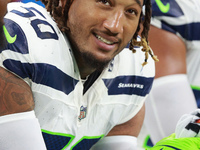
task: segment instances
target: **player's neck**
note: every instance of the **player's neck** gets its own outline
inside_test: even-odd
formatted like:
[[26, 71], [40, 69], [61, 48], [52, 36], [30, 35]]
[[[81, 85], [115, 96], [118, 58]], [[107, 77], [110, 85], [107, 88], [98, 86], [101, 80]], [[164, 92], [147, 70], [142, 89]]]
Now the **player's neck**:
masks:
[[96, 69], [90, 67], [86, 65], [83, 64], [85, 63], [77, 63], [78, 65], [81, 78], [82, 79], [88, 78], [86, 77], [93, 73]]
[[78, 66], [81, 78], [82, 79], [84, 79], [91, 74], [97, 69], [95, 68], [93, 68], [87, 61], [86, 63], [87, 59], [86, 61], [82, 56], [79, 51], [75, 50], [75, 48], [73, 48], [73, 51], [76, 62]]

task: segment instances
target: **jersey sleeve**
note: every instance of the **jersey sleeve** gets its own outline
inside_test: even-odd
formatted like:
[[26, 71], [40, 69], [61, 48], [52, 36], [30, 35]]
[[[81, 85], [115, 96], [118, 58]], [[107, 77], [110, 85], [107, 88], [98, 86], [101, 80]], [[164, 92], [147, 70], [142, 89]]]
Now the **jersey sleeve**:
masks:
[[186, 1], [178, 0], [172, 0], [174, 1], [168, 0], [161, 0], [163, 1], [157, 0], [151, 0], [152, 6], [152, 17], [151, 24], [157, 27], [162, 29], [173, 33], [184, 39], [188, 40], [189, 41], [195, 40], [199, 40], [199, 36], [198, 34], [200, 31], [199, 24], [200, 26], [200, 21], [199, 17], [200, 13], [199, 9], [200, 7], [195, 4], [199, 2], [184, 0]]
[[[2, 67], [10, 71], [15, 74], [21, 78], [27, 78], [27, 77], [31, 78], [31, 70], [27, 70], [28, 67], [27, 66], [28, 64], [25, 65], [25, 62], [29, 62], [31, 58], [27, 57], [28, 52], [29, 54], [28, 48], [28, 44], [26, 36], [23, 31], [19, 24], [18, 24], [13, 20], [9, 18], [5, 18], [4, 21], [5, 22], [4, 31], [6, 37], [7, 43], [6, 47], [2, 50], [1, 49], [0, 57], [1, 67]], [[10, 16], [9, 12], [7, 16]]]
[[182, 10], [176, 1], [170, 1], [168, 0], [162, 1], [153, 0], [151, 1], [152, 5], [152, 20], [151, 24], [158, 27], [170, 32], [175, 33], [176, 33], [176, 29], [177, 31], [175, 24], [175, 20], [180, 19], [184, 17], [184, 14]]
[[[118, 80], [118, 86], [116, 89], [112, 88], [109, 88], [117, 94], [120, 94], [117, 96], [121, 96], [120, 101], [121, 104], [124, 99], [124, 105], [127, 105], [126, 109], [124, 109], [120, 120], [119, 123], [120, 124], [124, 123], [131, 119], [139, 112], [143, 105], [152, 87], [153, 82], [155, 74], [155, 64], [154, 60], [150, 57], [147, 61], [148, 63], [144, 66], [142, 66], [143, 63], [145, 59], [145, 55], [143, 51], [142, 53], [141, 47], [137, 47], [139, 48], [135, 48], [137, 53], [133, 53], [128, 49], [122, 51], [119, 58], [121, 61], [119, 68], [124, 68], [122, 69], [118, 69], [119, 75], [120, 73], [120, 77]], [[117, 93], [117, 92], [121, 92], [122, 93]]]
[[[8, 12], [4, 19], [5, 25], [4, 31], [7, 41], [7, 45], [5, 49], [1, 50], [0, 55], [0, 62], [1, 62], [0, 66], [10, 71], [26, 81], [29, 85], [31, 81], [39, 81], [43, 73], [44, 75], [45, 67], [41, 68], [39, 57], [45, 57], [43, 50], [45, 45], [45, 40], [48, 39], [57, 40], [58, 38], [55, 30], [51, 24], [48, 20], [47, 15], [44, 8], [38, 5], [33, 3], [25, 4], [17, 2], [16, 3], [8, 4]], [[42, 53], [38, 53], [38, 51], [41, 52]], [[38, 75], [39, 72], [41, 76]], [[45, 49], [48, 50], [48, 48]]]

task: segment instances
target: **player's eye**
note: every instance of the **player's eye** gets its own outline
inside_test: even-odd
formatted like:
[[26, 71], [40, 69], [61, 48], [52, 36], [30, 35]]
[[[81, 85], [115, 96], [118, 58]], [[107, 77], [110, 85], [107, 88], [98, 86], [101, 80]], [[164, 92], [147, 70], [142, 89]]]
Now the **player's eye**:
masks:
[[134, 9], [129, 9], [125, 12], [131, 15], [137, 15], [139, 13]]
[[105, 5], [109, 6], [110, 4], [111, 3], [107, 0], [99, 0], [99, 2]]
[[126, 12], [133, 15], [137, 15], [137, 11], [134, 9], [128, 9]]

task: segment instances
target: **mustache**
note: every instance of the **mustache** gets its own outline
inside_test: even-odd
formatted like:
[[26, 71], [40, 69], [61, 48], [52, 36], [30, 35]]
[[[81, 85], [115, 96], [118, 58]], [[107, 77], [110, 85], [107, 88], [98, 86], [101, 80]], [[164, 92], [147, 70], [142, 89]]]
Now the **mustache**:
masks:
[[109, 30], [98, 30], [94, 29], [92, 32], [96, 35], [96, 34], [102, 36], [102, 35], [106, 35], [106, 36], [110, 37], [108, 40], [111, 38], [112, 40], [113, 38], [112, 42], [114, 39], [115, 43], [119, 43], [123, 40], [122, 39], [118, 37], [118, 33], [114, 33]]

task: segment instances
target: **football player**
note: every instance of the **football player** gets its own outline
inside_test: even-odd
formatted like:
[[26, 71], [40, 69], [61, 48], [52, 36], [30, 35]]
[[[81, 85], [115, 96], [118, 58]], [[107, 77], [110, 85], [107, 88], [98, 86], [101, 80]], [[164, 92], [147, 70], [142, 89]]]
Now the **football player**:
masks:
[[[151, 11], [151, 5], [150, 0], [63, 0], [43, 0], [46, 9], [34, 3], [10, 3], [8, 6], [8, 12], [4, 18], [6, 36], [8, 43], [6, 47], [0, 52], [0, 79], [1, 83], [0, 90], [1, 94], [0, 141], [0, 149], [12, 150], [15, 149], [25, 150], [38, 149], [36, 150], [51, 149], [58, 150], [63, 149], [94, 150], [98, 149], [117, 150], [136, 149], [137, 143], [137, 137], [140, 131], [144, 116], [144, 102], [150, 90], [154, 77], [154, 60], [157, 60], [148, 44], [148, 32], [150, 23]], [[141, 38], [138, 37], [138, 33], [141, 23], [144, 27]], [[145, 4], [145, 16], [143, 15], [142, 8]], [[125, 48], [129, 42], [130, 48]], [[148, 59], [149, 54], [153, 59]]]

